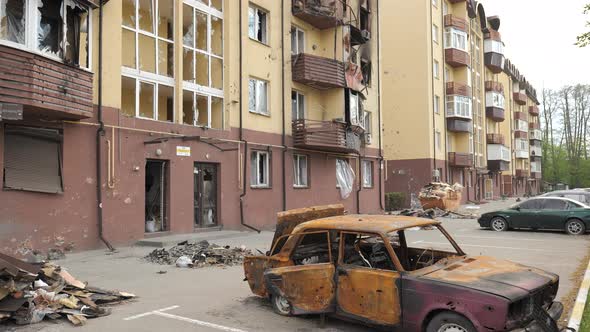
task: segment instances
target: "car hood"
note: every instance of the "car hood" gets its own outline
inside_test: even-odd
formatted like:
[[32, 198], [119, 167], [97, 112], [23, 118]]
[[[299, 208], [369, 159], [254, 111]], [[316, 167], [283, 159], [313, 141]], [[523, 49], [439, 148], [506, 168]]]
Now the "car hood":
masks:
[[486, 256], [479, 256], [477, 257], [465, 257], [459, 260], [444, 262], [440, 262], [432, 266], [432, 269], [421, 276], [423, 278], [461, 286], [501, 296], [513, 301], [518, 299], [543, 286], [558, 281], [558, 276], [548, 272], [509, 261]]

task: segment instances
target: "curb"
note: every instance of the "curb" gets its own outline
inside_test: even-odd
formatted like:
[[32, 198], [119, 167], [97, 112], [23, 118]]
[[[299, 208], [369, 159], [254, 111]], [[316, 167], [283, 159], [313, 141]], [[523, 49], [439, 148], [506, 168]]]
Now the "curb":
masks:
[[584, 278], [581, 284], [568, 325], [568, 328], [573, 328], [576, 332], [579, 329], [584, 311], [590, 288], [590, 260], [588, 266], [585, 273]]

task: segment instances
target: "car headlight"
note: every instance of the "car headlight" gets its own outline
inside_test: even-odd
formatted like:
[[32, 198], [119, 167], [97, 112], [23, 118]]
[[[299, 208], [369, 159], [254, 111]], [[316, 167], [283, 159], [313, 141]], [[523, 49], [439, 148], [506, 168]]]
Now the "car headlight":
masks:
[[534, 302], [533, 297], [529, 296], [528, 297], [512, 303], [509, 308], [509, 321], [524, 321], [531, 317], [533, 313], [534, 306]]

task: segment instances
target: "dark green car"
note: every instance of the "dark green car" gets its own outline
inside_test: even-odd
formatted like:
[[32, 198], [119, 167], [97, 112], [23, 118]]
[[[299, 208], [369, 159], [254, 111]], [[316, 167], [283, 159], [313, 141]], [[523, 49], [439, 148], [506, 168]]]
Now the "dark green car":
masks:
[[568, 198], [554, 197], [540, 197], [530, 199], [517, 204], [507, 209], [482, 214], [478, 221], [481, 227], [486, 228], [490, 228], [495, 231], [505, 231], [512, 229], [526, 228], [531, 229], [563, 230], [571, 235], [580, 235], [586, 233], [586, 230], [590, 230], [590, 207], [581, 203]]

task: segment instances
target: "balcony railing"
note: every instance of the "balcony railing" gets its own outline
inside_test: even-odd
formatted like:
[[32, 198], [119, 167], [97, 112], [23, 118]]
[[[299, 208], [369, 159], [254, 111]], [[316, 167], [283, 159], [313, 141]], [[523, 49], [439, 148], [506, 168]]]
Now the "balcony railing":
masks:
[[500, 160], [508, 162], [512, 161], [511, 160], [511, 156], [510, 149], [507, 147], [503, 145], [499, 144], [488, 144], [487, 149], [488, 156], [488, 160]]
[[449, 152], [448, 157], [448, 161], [450, 166], [455, 167], [469, 167], [473, 166], [474, 159], [473, 158], [473, 154], [467, 153]]
[[540, 130], [540, 123], [538, 122], [530, 122], [529, 125], [529, 129], [532, 129], [530, 130], [536, 129]]
[[345, 71], [344, 63], [333, 59], [307, 54], [302, 53], [297, 55], [292, 55], [292, 77], [293, 81], [318, 89], [344, 88], [346, 86]]
[[501, 40], [500, 34], [496, 31], [491, 30], [486, 34], [484, 42], [484, 63], [488, 69], [494, 73], [498, 74], [504, 70], [505, 57], [504, 56], [504, 46]]
[[471, 96], [471, 88], [466, 84], [455, 82], [447, 82], [446, 85], [446, 95], [449, 96], [458, 95], [463, 96], [467, 96], [467, 97]]
[[453, 67], [462, 67], [470, 65], [470, 58], [469, 53], [465, 52], [465, 51], [453, 48], [449, 48], [445, 49], [445, 59], [448, 64]]
[[541, 162], [531, 162], [530, 165], [531, 174], [536, 178], [535, 173], [538, 173], [539, 175], [542, 173], [542, 169]]
[[78, 120], [93, 117], [93, 74], [87, 71], [69, 66], [42, 56], [6, 46], [0, 45], [0, 103], [16, 104], [23, 105], [25, 116], [29, 111], [50, 119]]
[[516, 150], [515, 151], [515, 158], [520, 159], [529, 159], [529, 151], [527, 150], [518, 149]]
[[487, 136], [487, 143], [490, 144], [501, 144], [501, 145], [505, 144], [505, 138], [503, 134], [492, 133], [488, 133]]
[[538, 106], [534, 105], [536, 106], [531, 106], [529, 107], [529, 111], [530, 115], [537, 116], [539, 116], [539, 110]]
[[465, 19], [455, 16], [451, 14], [448, 14], [444, 16], [444, 23], [445, 27], [453, 27], [463, 31], [467, 31], [468, 27], [468, 23]]
[[319, 29], [326, 29], [335, 27], [342, 24], [344, 19], [344, 2], [339, 0], [292, 0], [292, 11], [293, 15]]
[[529, 139], [532, 140], [542, 141], [542, 131], [538, 129], [531, 129], [529, 133]]
[[346, 123], [337, 121], [324, 121], [301, 119], [293, 121], [292, 126], [293, 143], [295, 147], [325, 151], [338, 152], [357, 152], [360, 145], [360, 140], [359, 142], [348, 136], [357, 136], [351, 133], [348, 135]]
[[520, 105], [526, 105], [527, 101], [527, 97], [525, 93], [523, 92], [514, 92], [513, 94], [513, 98], [516, 103]]
[[537, 146], [530, 146], [530, 156], [533, 157], [542, 157], [542, 148]]

